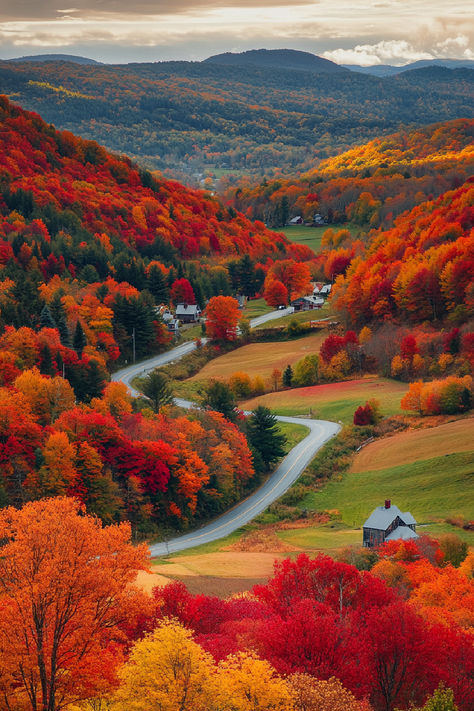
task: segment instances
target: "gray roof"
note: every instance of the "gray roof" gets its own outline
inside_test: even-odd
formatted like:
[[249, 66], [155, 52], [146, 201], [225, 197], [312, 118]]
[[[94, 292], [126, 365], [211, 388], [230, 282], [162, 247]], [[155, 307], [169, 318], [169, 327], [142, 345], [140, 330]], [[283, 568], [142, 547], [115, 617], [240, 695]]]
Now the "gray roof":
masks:
[[417, 533], [407, 526], [399, 526], [385, 538], [386, 541], [393, 540], [404, 540], [415, 539], [419, 537]]
[[198, 305], [178, 304], [176, 308], [176, 315], [195, 314], [197, 314], [200, 310]]
[[363, 527], [376, 529], [385, 531], [398, 515], [406, 525], [412, 524], [416, 524], [416, 521], [409, 512], [402, 513], [397, 506], [392, 504], [387, 510], [384, 506], [382, 506], [376, 508], [365, 522]]

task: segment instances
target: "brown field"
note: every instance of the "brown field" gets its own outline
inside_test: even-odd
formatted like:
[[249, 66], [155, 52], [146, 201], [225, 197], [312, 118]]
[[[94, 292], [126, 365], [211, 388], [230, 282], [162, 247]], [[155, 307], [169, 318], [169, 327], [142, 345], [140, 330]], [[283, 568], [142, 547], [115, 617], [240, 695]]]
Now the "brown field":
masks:
[[227, 578], [260, 578], [267, 577], [272, 574], [274, 560], [283, 556], [274, 553], [260, 552], [221, 551], [217, 552], [199, 555], [180, 556], [175, 558], [171, 558], [154, 569], [164, 573], [166, 577], [181, 578], [194, 577], [203, 575], [207, 576]]
[[172, 581], [168, 578], [160, 574], [154, 573], [149, 573], [144, 571], [140, 571], [136, 579], [136, 585], [140, 588], [146, 593], [151, 594], [151, 592], [154, 587], [163, 586]]
[[371, 443], [362, 449], [353, 460], [350, 471], [356, 473], [380, 470], [386, 468], [388, 463], [392, 467], [459, 452], [467, 452], [474, 451], [474, 418], [468, 418], [446, 423], [433, 428], [407, 431]]
[[252, 377], [259, 375], [265, 378], [270, 378], [273, 369], [277, 368], [283, 371], [288, 364], [292, 365], [306, 355], [317, 353], [327, 334], [325, 330], [309, 334], [308, 336], [291, 341], [268, 343], [256, 343], [247, 345], [211, 361], [197, 374], [191, 378], [187, 382], [207, 380], [211, 378], [226, 378], [238, 371], [246, 372]]
[[183, 582], [192, 594], [214, 595], [223, 598], [249, 590], [256, 584], [265, 583], [272, 574], [274, 561], [283, 557], [281, 554], [270, 552], [251, 552], [229, 551], [225, 550], [213, 553], [173, 557], [159, 562], [154, 566], [154, 570], [166, 573], [157, 575], [154, 583], [151, 575], [147, 581], [148, 587], [142, 586], [149, 592], [155, 585], [160, 586], [175, 580]]

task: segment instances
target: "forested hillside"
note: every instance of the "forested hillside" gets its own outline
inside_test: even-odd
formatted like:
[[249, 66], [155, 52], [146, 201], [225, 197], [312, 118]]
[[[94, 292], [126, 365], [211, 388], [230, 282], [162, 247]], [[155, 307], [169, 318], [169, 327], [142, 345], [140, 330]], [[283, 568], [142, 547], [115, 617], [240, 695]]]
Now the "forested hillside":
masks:
[[184, 416], [175, 410], [154, 414], [150, 399], [136, 412], [124, 384], [108, 383], [110, 370], [135, 356], [139, 359], [164, 349], [172, 338], [154, 307], [160, 304], [202, 301], [212, 296], [229, 294], [245, 284], [247, 294], [258, 289], [272, 260], [291, 255], [313, 256], [309, 249], [289, 246], [286, 240], [223, 205], [214, 197], [165, 180], [158, 181], [126, 159], [114, 157], [96, 142], [83, 140], [45, 124], [40, 117], [13, 106], [4, 96], [0, 101], [0, 505], [19, 505], [28, 500], [64, 493], [76, 496], [105, 521], [127, 519], [143, 531], [155, 531], [158, 525], [179, 526], [216, 513], [234, 503], [254, 482], [254, 465], [246, 437], [240, 429], [215, 411]]
[[473, 115], [474, 70], [427, 68], [388, 78], [380, 78], [342, 70], [336, 73], [316, 73], [275, 67], [224, 65], [207, 62], [169, 62], [112, 66], [86, 66], [68, 63], [9, 63], [0, 63], [0, 89], [26, 108], [37, 111], [49, 122], [87, 138], [99, 141], [109, 148], [141, 159], [148, 165], [176, 175], [216, 168], [262, 174], [275, 171], [291, 174], [312, 167], [316, 161], [382, 134], [392, 133], [402, 126], [414, 126]]
[[381, 137], [327, 160], [298, 178], [280, 178], [259, 183], [248, 178], [241, 179], [236, 185], [226, 186], [226, 180], [221, 181], [227, 200], [253, 218], [263, 219], [274, 226], [283, 225], [291, 216], [300, 215], [311, 224], [314, 213], [320, 213], [329, 224], [351, 222], [365, 230], [381, 226], [390, 226], [397, 215], [452, 188], [458, 187], [472, 174], [474, 167], [474, 120], [458, 119], [406, 132], [399, 132], [386, 137]]

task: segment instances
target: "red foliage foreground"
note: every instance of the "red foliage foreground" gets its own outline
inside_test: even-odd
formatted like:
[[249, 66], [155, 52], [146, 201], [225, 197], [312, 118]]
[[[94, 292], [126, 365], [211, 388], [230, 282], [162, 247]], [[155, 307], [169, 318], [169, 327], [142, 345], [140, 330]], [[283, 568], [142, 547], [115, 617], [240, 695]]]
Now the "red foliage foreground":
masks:
[[294, 561], [288, 559], [275, 564], [275, 576], [265, 585], [256, 586], [250, 595], [225, 601], [212, 597], [190, 595], [182, 583], [177, 582], [155, 590], [156, 615], [151, 625], [166, 617], [174, 617], [195, 632], [196, 640], [218, 660], [232, 653], [250, 649], [271, 663], [280, 674], [305, 673], [323, 680], [335, 676], [359, 699], [368, 698], [376, 711], [390, 711], [395, 708], [407, 708], [410, 703], [421, 704], [437, 687], [440, 681], [452, 688], [459, 711], [471, 711], [474, 692], [474, 655], [471, 636], [454, 624], [446, 625], [429, 620], [378, 577], [322, 555], [313, 560], [302, 554]]

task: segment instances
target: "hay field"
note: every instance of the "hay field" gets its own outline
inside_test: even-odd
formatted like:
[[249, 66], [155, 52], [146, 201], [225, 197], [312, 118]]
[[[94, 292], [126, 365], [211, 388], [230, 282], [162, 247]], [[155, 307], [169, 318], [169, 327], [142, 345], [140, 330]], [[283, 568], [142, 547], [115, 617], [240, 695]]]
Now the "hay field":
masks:
[[318, 353], [321, 345], [328, 334], [324, 331], [318, 331], [301, 338], [290, 341], [262, 343], [252, 343], [237, 349], [210, 361], [202, 370], [186, 382], [206, 381], [212, 378], [219, 378], [226, 379], [236, 371], [244, 371], [252, 377], [259, 375], [266, 379], [270, 377], [273, 369], [277, 368], [283, 371], [288, 364], [294, 365], [300, 359], [306, 355]]
[[429, 429], [411, 430], [399, 433], [387, 438], [381, 439], [371, 443], [362, 449], [353, 460], [350, 471], [357, 472], [371, 471], [385, 468], [388, 462], [392, 466], [402, 465], [459, 452], [474, 452], [474, 417], [449, 422]]

